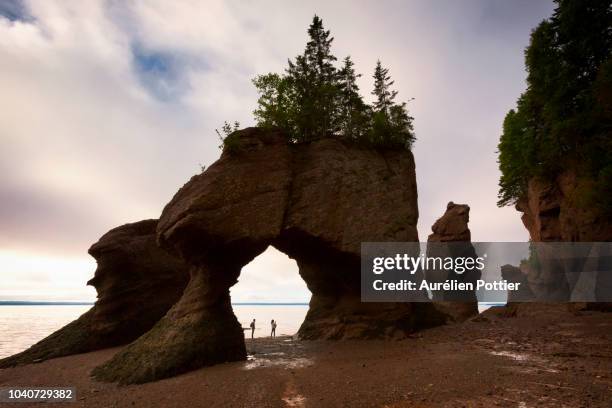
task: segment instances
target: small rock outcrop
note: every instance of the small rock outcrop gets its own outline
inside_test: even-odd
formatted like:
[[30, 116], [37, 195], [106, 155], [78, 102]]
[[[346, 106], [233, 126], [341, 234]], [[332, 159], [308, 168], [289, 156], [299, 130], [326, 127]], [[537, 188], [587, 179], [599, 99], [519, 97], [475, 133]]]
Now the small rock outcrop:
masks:
[[192, 266], [191, 279], [182, 298], [154, 328], [93, 372], [98, 379], [123, 383], [140, 383], [166, 377], [207, 365], [246, 358], [243, 332], [231, 308], [229, 288], [235, 284], [242, 268], [271, 245], [296, 260], [300, 274], [312, 293], [310, 308], [298, 334], [302, 339], [331, 339], [401, 337], [422, 328], [443, 323], [444, 319], [430, 304], [392, 303], [361, 303], [360, 298], [360, 242], [375, 241], [418, 241], [416, 225], [418, 217], [416, 182], [413, 155], [407, 150], [375, 150], [329, 138], [293, 145], [288, 144], [281, 131], [249, 128], [232, 135], [237, 144], [203, 173], [194, 177], [182, 187], [163, 211], [157, 230], [160, 245], [179, 256]]
[[[453, 258], [466, 257], [477, 258], [476, 252], [471, 242], [471, 233], [468, 227], [470, 206], [449, 202], [443, 216], [436, 221], [432, 227], [432, 233], [428, 236], [427, 257], [449, 257]], [[463, 321], [479, 313], [475, 290], [460, 291], [454, 290], [452, 291], [433, 291], [432, 299], [438, 309], [443, 312], [453, 321]], [[447, 280], [456, 280], [460, 282], [471, 282], [474, 286], [481, 274], [477, 268], [471, 268], [460, 274], [452, 271], [428, 269], [424, 275], [429, 282], [443, 282]]]
[[89, 253], [96, 259], [98, 265], [94, 277], [87, 283], [97, 288], [98, 300], [92, 308], [76, 320], [37, 343], [25, 351], [0, 361], [0, 368], [35, 362], [52, 358], [91, 351], [129, 343], [152, 328], [180, 297], [189, 279], [188, 267], [180, 260], [158, 247], [156, 241], [157, 220], [147, 220], [121, 226], [111, 230], [89, 249]]
[[527, 275], [527, 271], [522, 269], [522, 268], [507, 264], [501, 267], [501, 278], [510, 282], [519, 284], [519, 289], [515, 291], [508, 291], [507, 299], [507, 303], [519, 302], [534, 301], [534, 295], [529, 286]]

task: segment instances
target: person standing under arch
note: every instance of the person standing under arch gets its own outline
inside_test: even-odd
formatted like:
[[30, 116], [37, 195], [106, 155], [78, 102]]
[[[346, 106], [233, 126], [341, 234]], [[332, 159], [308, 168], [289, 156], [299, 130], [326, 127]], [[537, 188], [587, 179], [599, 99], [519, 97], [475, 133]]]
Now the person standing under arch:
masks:
[[251, 336], [252, 340], [254, 338], [254, 334], [256, 321], [254, 318], [250, 324], [251, 332]]
[[274, 338], [276, 337], [276, 330], [277, 324], [275, 320], [272, 320], [271, 323], [271, 337]]

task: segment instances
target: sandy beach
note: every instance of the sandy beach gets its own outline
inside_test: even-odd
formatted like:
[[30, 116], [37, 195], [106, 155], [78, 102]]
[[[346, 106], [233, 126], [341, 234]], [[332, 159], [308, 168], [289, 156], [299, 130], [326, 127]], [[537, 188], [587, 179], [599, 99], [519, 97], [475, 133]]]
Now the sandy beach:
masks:
[[566, 312], [553, 309], [520, 317], [499, 317], [486, 313], [466, 323], [427, 330], [403, 341], [377, 341], [303, 342], [287, 337], [247, 340], [250, 360], [204, 368], [176, 377], [142, 385], [119, 387], [113, 384], [94, 382], [89, 375], [91, 369], [114, 355], [118, 348], [50, 360], [42, 363], [0, 370], [0, 387], [34, 385], [43, 386], [76, 386], [78, 402], [51, 406], [82, 407], [331, 407], [597, 407], [609, 407], [612, 395], [612, 314], [596, 312]]

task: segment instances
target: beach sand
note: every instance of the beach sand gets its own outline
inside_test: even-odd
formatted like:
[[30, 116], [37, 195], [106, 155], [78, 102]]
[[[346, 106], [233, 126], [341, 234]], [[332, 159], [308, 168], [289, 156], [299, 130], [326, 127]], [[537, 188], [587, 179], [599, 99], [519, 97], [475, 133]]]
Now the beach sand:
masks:
[[[387, 341], [300, 342], [288, 337], [248, 339], [249, 361], [217, 365], [149, 384], [119, 387], [113, 384], [94, 382], [89, 375], [91, 369], [113, 356], [119, 348], [60, 358], [32, 365], [0, 370], [0, 387], [33, 385], [42, 386], [73, 386], [77, 388], [77, 403], [47, 405], [56, 407], [337, 407], [612, 407], [612, 314], [596, 312], [565, 313], [561, 316], [550, 313], [517, 318], [479, 317], [470, 322], [427, 330], [405, 340]], [[20, 403], [9, 406], [21, 407], [42, 405]]]

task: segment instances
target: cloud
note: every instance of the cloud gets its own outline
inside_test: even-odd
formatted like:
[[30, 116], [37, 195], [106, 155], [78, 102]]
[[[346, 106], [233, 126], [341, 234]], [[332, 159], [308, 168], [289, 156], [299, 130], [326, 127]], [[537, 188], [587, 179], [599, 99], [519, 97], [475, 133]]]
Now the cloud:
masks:
[[[31, 257], [75, 257], [87, 261], [86, 249], [111, 227], [146, 218], [156, 218], [177, 189], [204, 165], [209, 165], [220, 155], [214, 130], [227, 120], [251, 126], [256, 94], [250, 80], [257, 74], [285, 69], [287, 59], [302, 52], [306, 39], [306, 29], [315, 11], [334, 35], [333, 51], [339, 58], [350, 54], [356, 62], [363, 94], [369, 97], [375, 61], [379, 58], [389, 67], [402, 100], [416, 99], [408, 104], [415, 121], [418, 140], [415, 147], [420, 208], [419, 233], [423, 240], [449, 200], [471, 204], [471, 227], [474, 241], [526, 240], [527, 235], [515, 210], [496, 208], [498, 172], [495, 153], [504, 113], [513, 106], [524, 85], [523, 51], [532, 28], [552, 11], [552, 1], [510, 3], [501, 0], [464, 2], [390, 1], [381, 5], [368, 2], [297, 2], [179, 1], [145, 0], [136, 2], [100, 1], [35, 0], [0, 2], [0, 248]], [[270, 274], [268, 265], [259, 269], [261, 293], [279, 293], [266, 288], [282, 274]], [[309, 296], [302, 288], [295, 296]]]
[[25, 22], [32, 21], [32, 17], [29, 12], [22, 0], [5, 0], [0, 3], [0, 16], [4, 17], [12, 22], [20, 21]]
[[137, 44], [133, 44], [131, 48], [133, 59], [133, 65], [142, 85], [154, 96], [163, 101], [170, 101], [189, 91], [189, 86], [185, 83], [184, 78], [185, 69], [186, 62], [183, 62], [179, 56], [168, 53], [156, 51], [147, 51]]

